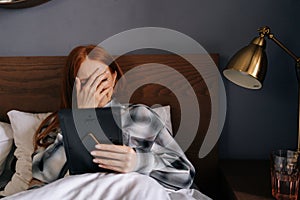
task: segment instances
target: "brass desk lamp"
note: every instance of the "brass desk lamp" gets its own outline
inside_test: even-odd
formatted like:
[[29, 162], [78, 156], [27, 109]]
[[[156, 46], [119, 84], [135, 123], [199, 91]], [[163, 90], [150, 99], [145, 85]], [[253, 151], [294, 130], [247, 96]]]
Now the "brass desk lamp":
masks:
[[299, 121], [300, 117], [299, 107], [300, 103], [300, 93], [299, 89], [300, 79], [300, 58], [298, 57], [281, 43], [281, 42], [277, 40], [271, 32], [269, 27], [266, 26], [259, 29], [258, 28], [259, 36], [253, 39], [248, 46], [245, 47], [238, 51], [230, 60], [226, 68], [223, 72], [224, 76], [229, 80], [238, 85], [250, 89], [260, 89], [266, 73], [267, 69], [267, 57], [265, 51], [266, 44], [265, 37], [267, 37], [273, 41], [294, 59], [296, 63], [296, 72], [298, 83], [298, 145], [297, 150], [300, 151], [300, 125]]

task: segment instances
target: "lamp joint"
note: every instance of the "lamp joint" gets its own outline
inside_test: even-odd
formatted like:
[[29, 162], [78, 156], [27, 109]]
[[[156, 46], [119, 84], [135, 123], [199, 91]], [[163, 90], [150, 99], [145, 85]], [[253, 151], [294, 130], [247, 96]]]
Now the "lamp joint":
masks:
[[267, 26], [266, 26], [259, 28], [258, 31], [260, 35], [260, 37], [265, 37], [267, 34], [268, 36], [272, 33], [270, 33], [270, 28]]

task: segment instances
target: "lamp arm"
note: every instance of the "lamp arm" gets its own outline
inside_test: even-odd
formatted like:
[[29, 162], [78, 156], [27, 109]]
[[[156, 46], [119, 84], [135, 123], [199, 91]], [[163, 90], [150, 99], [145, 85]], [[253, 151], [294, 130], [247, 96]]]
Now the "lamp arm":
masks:
[[273, 41], [287, 53], [298, 63], [300, 62], [300, 58], [298, 57], [291, 51], [278, 40], [274, 37], [274, 35], [270, 33], [269, 35], [268, 33], [268, 38], [272, 40]]
[[288, 49], [285, 45], [275, 38], [274, 34], [272, 34], [269, 27], [267, 26], [263, 27], [262, 27], [258, 29], [259, 34], [260, 32], [260, 37], [262, 37], [262, 38], [266, 36], [274, 42], [280, 47], [287, 53], [296, 61], [297, 65], [298, 65], [300, 61], [300, 57], [297, 57], [293, 52]]

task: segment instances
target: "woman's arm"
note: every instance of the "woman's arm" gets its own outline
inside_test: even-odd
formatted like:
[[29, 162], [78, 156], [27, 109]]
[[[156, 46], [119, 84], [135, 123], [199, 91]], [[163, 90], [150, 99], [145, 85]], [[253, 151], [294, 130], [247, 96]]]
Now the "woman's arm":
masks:
[[125, 118], [130, 121], [124, 121], [123, 127], [123, 131], [128, 134], [128, 145], [134, 148], [137, 154], [137, 162], [135, 171], [146, 174], [155, 179], [166, 188], [176, 189], [185, 188], [189, 188], [192, 184], [195, 173], [195, 169], [187, 158], [166, 127], [157, 115], [148, 107], [136, 105], [129, 110], [130, 118]]
[[189, 188], [192, 184], [195, 173], [195, 169], [186, 157], [183, 152], [175, 141], [164, 128], [158, 135], [150, 151], [145, 151], [141, 148], [136, 148], [137, 156], [137, 160], [136, 171], [141, 173], [146, 174], [160, 182], [163, 186], [167, 188], [174, 189]]
[[157, 114], [151, 110], [151, 108], [141, 105], [132, 105], [125, 109], [122, 114], [122, 121], [123, 141], [124, 145], [118, 145], [104, 144], [96, 145], [96, 150], [91, 152], [95, 158], [93, 161], [99, 165], [100, 167], [124, 173], [134, 171], [147, 175], [153, 178], [166, 188], [174, 189], [189, 188], [192, 184], [195, 172], [194, 168], [185, 155]]

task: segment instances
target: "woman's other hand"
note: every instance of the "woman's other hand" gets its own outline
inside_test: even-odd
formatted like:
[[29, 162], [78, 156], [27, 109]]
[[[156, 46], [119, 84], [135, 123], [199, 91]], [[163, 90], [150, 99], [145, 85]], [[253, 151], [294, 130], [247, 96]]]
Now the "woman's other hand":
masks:
[[135, 150], [134, 150], [130, 147], [126, 146], [109, 144], [99, 144], [97, 145], [96, 146], [96, 150], [92, 151], [91, 153], [94, 157], [93, 162], [97, 164], [98, 164], [99, 167], [111, 170], [118, 172], [125, 173], [134, 171], [137, 161], [137, 156]]
[[110, 99], [107, 95], [113, 90], [113, 86], [110, 80], [109, 72], [106, 69], [103, 73], [98, 69], [93, 72], [89, 78], [85, 80], [80, 80], [77, 76], [76, 78], [76, 82], [77, 102], [78, 108], [89, 108], [102, 107], [107, 104]]

